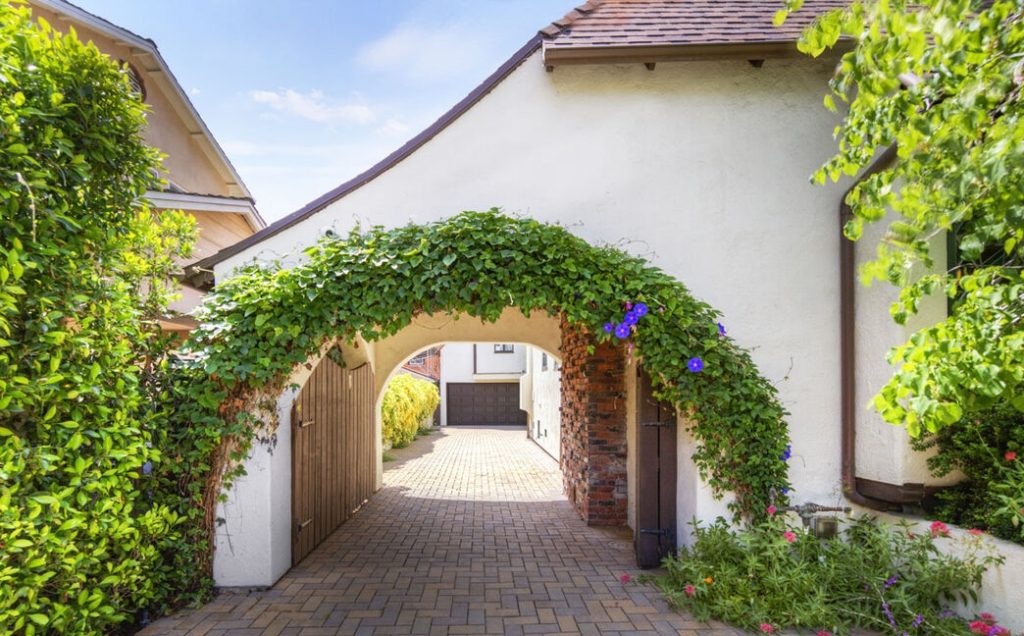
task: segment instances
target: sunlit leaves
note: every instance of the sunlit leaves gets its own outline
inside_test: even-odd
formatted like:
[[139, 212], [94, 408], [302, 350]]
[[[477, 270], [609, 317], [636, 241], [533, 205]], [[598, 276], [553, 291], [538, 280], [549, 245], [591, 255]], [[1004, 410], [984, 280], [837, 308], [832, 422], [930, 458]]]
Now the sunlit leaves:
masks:
[[[942, 294], [951, 299], [951, 313], [947, 321], [921, 331], [890, 355], [897, 373], [873, 402], [888, 422], [905, 424], [913, 434], [953, 424], [962, 411], [1021, 394], [1024, 369], [1020, 353], [1024, 296], [1020, 291], [1020, 273], [1024, 263], [1021, 240], [1024, 235], [1024, 140], [1021, 95], [1024, 78], [1024, 19], [1019, 1], [997, 0], [986, 7], [967, 0], [888, 1], [858, 0], [821, 18], [804, 36], [801, 48], [814, 55], [834, 44], [838, 33], [857, 40], [856, 48], [843, 56], [831, 85], [832, 100], [850, 105], [837, 136], [839, 151], [816, 175], [815, 181], [836, 180], [863, 170], [886, 147], [895, 143], [898, 157], [885, 170], [865, 180], [847, 197], [856, 217], [847, 224], [846, 237], [859, 240], [865, 223], [888, 223], [874, 260], [862, 268], [863, 281], [884, 280], [905, 288], [891, 314], [901, 324], [917, 312], [925, 294]], [[947, 272], [944, 254], [935, 252], [945, 234], [952, 234], [953, 257]]]

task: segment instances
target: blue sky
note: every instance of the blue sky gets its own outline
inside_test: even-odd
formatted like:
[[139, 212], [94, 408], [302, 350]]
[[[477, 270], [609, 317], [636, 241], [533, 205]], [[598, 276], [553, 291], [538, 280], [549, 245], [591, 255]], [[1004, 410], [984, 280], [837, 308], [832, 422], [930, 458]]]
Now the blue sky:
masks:
[[172, 70], [250, 188], [265, 219], [278, 219], [374, 164], [424, 128], [484, 79], [538, 30], [580, 2], [566, 0], [72, 0], [76, 5], [155, 41]]

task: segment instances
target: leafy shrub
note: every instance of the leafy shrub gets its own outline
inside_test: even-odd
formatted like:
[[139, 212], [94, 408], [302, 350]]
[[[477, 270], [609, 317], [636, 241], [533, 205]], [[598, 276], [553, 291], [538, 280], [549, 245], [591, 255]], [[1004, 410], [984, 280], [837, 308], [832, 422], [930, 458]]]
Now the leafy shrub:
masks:
[[779, 516], [737, 532], [721, 519], [709, 527], [695, 527], [695, 545], [665, 560], [666, 576], [658, 578], [656, 583], [673, 605], [687, 609], [699, 619], [717, 618], [744, 628], [769, 632], [785, 628], [801, 628], [842, 634], [857, 626], [890, 634], [919, 633], [968, 634], [968, 624], [948, 610], [944, 604], [955, 599], [975, 598], [985, 567], [1000, 562], [980, 535], [967, 537], [966, 558], [942, 555], [936, 544], [948, 532], [939, 524], [931, 535], [915, 535], [905, 526], [889, 527], [865, 516], [856, 520], [837, 538], [819, 541], [802, 528], [790, 527]]
[[0, 633], [30, 635], [37, 632], [99, 635], [131, 621], [136, 610], [156, 602], [165, 592], [163, 556], [180, 537], [181, 517], [153, 494], [149, 469], [162, 458], [150, 430], [158, 428], [163, 407], [149, 398], [159, 394], [163, 341], [154, 319], [166, 310], [168, 274], [174, 269], [174, 256], [187, 254], [195, 224], [182, 214], [162, 214], [158, 222], [145, 203], [144, 192], [158, 186], [159, 155], [141, 141], [145, 108], [135, 95], [126, 74], [93, 46], [31, 22], [25, 6], [0, 0], [0, 347]]
[[939, 519], [965, 527], [982, 529], [1002, 538], [1024, 543], [1024, 530], [1020, 511], [1024, 503], [1024, 414], [1007, 404], [982, 411], [934, 434], [915, 442], [915, 449], [922, 450], [935, 448], [938, 452], [927, 461], [934, 476], [942, 477], [959, 470], [966, 478], [955, 486], [936, 495], [938, 503], [933, 512]]
[[440, 402], [440, 395], [438, 389], [433, 383], [404, 374], [400, 374], [392, 378], [382, 400], [382, 420], [384, 440], [395, 448], [405, 447], [416, 437], [421, 425], [434, 413]]

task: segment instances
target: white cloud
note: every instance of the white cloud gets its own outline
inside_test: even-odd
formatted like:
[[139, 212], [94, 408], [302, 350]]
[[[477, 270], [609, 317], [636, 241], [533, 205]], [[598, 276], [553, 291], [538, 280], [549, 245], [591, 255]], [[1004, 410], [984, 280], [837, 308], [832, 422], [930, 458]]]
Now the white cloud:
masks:
[[401, 135], [407, 133], [411, 127], [405, 123], [394, 118], [386, 120], [377, 130], [382, 133], [389, 135]]
[[376, 115], [370, 107], [363, 103], [353, 102], [342, 103], [328, 98], [318, 89], [303, 94], [290, 88], [276, 91], [256, 90], [249, 92], [250, 99], [258, 103], [268, 105], [272, 109], [318, 123], [326, 124], [343, 123], [368, 124], [376, 121]]
[[374, 71], [398, 73], [412, 80], [430, 81], [443, 80], [461, 76], [468, 72], [475, 72], [480, 53], [494, 46], [493, 39], [477, 28], [465, 23], [457, 23], [441, 26], [425, 26], [411, 23], [407, 23], [397, 27], [382, 37], [363, 47], [358, 54], [358, 62], [364, 67]]

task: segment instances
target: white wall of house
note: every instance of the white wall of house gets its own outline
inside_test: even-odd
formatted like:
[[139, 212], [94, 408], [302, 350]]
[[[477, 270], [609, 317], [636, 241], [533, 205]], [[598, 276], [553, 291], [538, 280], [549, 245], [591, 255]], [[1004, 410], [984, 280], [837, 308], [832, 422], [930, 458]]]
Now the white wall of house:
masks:
[[557, 461], [560, 457], [561, 407], [560, 373], [558, 360], [552, 355], [533, 347], [528, 347], [526, 353], [526, 371], [520, 382], [520, 408], [528, 413], [528, 436]]
[[[441, 354], [441, 372], [440, 383], [441, 401], [440, 406], [442, 426], [447, 426], [447, 384], [452, 383], [495, 382], [518, 382], [526, 369], [526, 351], [528, 347], [521, 343], [463, 343], [447, 344]], [[514, 349], [512, 353], [494, 353], [494, 344], [512, 344]]]
[[[561, 67], [549, 73], [536, 53], [466, 113], [399, 164], [310, 218], [217, 265], [217, 280], [224, 280], [234, 268], [254, 259], [293, 259], [328, 227], [343, 234], [359, 220], [390, 226], [432, 221], [466, 210], [497, 206], [547, 222], [560, 222], [591, 243], [613, 243], [642, 256], [688, 285], [695, 295], [722, 310], [729, 335], [749, 349], [761, 372], [776, 385], [789, 417], [793, 448], [791, 471], [796, 502], [841, 503], [837, 206], [844, 186], [813, 187], [808, 178], [835, 150], [832, 132], [839, 120], [820, 105], [833, 67], [828, 60], [768, 60], [761, 69], [742, 61], [659, 63], [653, 72], [639, 64]], [[682, 529], [694, 515], [708, 520], [724, 508], [701, 483], [689, 458], [694, 442], [680, 432], [679, 511]], [[866, 469], [895, 483], [916, 480], [918, 467], [885, 459], [895, 431], [881, 427], [892, 434], [861, 435], [860, 455]], [[891, 340], [864, 335], [858, 343], [863, 387], [880, 386], [890, 374], [889, 367], [865, 362], [882, 360]], [[887, 321], [887, 300], [860, 291], [858, 317], [876, 315]], [[863, 426], [878, 419], [865, 411]], [[871, 391], [863, 390], [860, 399], [866, 403]]]

